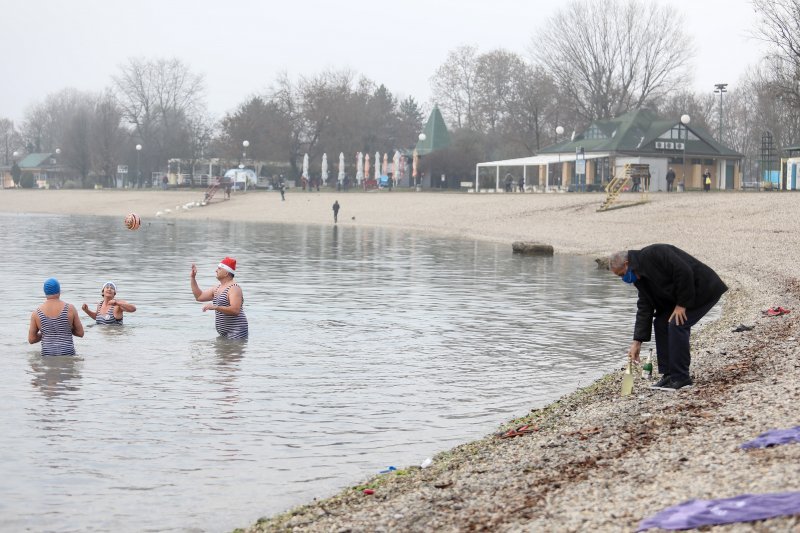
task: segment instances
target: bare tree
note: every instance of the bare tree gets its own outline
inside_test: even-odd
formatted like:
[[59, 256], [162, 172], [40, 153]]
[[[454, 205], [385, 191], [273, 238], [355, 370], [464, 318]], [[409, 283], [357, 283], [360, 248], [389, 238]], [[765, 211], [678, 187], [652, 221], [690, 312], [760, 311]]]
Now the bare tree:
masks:
[[20, 142], [20, 138], [15, 128], [14, 123], [12, 120], [5, 118], [0, 118], [0, 152], [2, 152], [4, 165], [10, 165], [12, 154], [18, 146]]
[[102, 183], [106, 186], [113, 186], [116, 167], [122, 156], [125, 144], [129, 138], [128, 134], [122, 127], [122, 114], [112, 94], [108, 92], [97, 98], [94, 106], [91, 130], [92, 164], [94, 171], [101, 179]]
[[204, 88], [202, 76], [191, 72], [188, 66], [178, 59], [165, 59], [153, 60], [131, 59], [121, 67], [119, 74], [113, 78], [118, 100], [124, 119], [132, 125], [137, 136], [145, 147], [142, 154], [142, 165], [146, 168], [152, 168], [171, 157], [188, 156], [191, 148], [187, 140], [188, 121], [204, 113]]
[[574, 0], [550, 19], [541, 34], [537, 34], [530, 47], [533, 56], [555, 78], [560, 90], [565, 92], [576, 110], [587, 122], [599, 118], [608, 118], [644, 106], [687, 80], [686, 66], [693, 53], [690, 37], [682, 31], [682, 19], [673, 8], [639, 0]]
[[431, 80], [433, 98], [446, 118], [458, 128], [476, 128], [475, 103], [476, 97], [475, 92], [477, 51], [476, 47], [464, 45], [450, 52], [446, 60], [436, 71]]
[[715, 121], [715, 99], [713, 93], [699, 94], [689, 90], [679, 90], [671, 93], [661, 98], [654, 106], [662, 116], [676, 118], [686, 114], [690, 115], [692, 126], [700, 126], [710, 130]]
[[800, 0], [751, 0], [755, 10], [760, 17], [758, 26], [755, 32], [756, 36], [770, 45], [771, 53], [767, 60], [771, 72], [770, 83], [774, 91], [790, 101], [794, 105], [800, 108]]

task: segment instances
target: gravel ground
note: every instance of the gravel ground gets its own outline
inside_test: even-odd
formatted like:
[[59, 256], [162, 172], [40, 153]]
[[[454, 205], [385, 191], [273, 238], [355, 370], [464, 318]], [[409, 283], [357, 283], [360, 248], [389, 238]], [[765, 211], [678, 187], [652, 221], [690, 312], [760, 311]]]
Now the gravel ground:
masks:
[[[800, 444], [743, 452], [738, 445], [769, 429], [798, 426], [797, 404], [800, 399], [800, 363], [797, 346], [800, 335], [800, 236], [796, 221], [799, 196], [794, 193], [693, 193], [652, 195], [649, 203], [602, 213], [595, 212], [602, 198], [598, 194], [490, 195], [390, 193], [378, 194], [290, 193], [282, 206], [277, 195], [249, 194], [199, 209], [175, 210], [168, 216], [191, 219], [223, 219], [329, 225], [334, 198], [341, 202], [340, 227], [363, 225], [431, 231], [453, 237], [476, 238], [508, 243], [521, 239], [552, 244], [557, 252], [602, 256], [619, 249], [638, 248], [654, 242], [674, 243], [713, 267], [729, 285], [720, 319], [692, 335], [694, 388], [674, 393], [651, 391], [638, 377], [631, 397], [620, 398], [621, 370], [552, 404], [501, 425], [501, 430], [529, 423], [536, 431], [506, 440], [493, 435], [439, 454], [430, 468], [414, 467], [369, 479], [334, 496], [258, 522], [246, 531], [607, 531], [633, 531], [641, 519], [691, 498], [724, 498], [744, 493], [800, 490]], [[144, 215], [194, 199], [199, 193], [160, 193], [96, 191], [2, 191], [0, 211], [120, 215], [132, 211]], [[714, 531], [800, 531], [800, 515], [751, 523], [714, 527]], [[778, 305], [793, 310], [789, 315], [765, 318], [760, 311]], [[752, 331], [732, 332], [738, 324], [755, 326]]]

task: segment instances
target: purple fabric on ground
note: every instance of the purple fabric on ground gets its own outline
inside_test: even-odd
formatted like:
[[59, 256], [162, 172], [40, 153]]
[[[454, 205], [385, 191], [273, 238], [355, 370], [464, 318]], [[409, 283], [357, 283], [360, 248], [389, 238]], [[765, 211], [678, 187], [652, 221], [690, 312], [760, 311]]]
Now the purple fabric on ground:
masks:
[[753, 440], [744, 443], [739, 447], [744, 449], [768, 447], [785, 444], [800, 442], [800, 425], [792, 428], [771, 430], [763, 433]]
[[689, 529], [709, 525], [716, 525], [751, 521], [789, 515], [800, 514], [800, 492], [784, 492], [767, 494], [747, 494], [725, 499], [707, 500], [690, 500], [675, 506], [669, 507], [650, 517], [643, 520], [638, 526], [637, 531], [643, 531], [655, 527], [671, 530]]

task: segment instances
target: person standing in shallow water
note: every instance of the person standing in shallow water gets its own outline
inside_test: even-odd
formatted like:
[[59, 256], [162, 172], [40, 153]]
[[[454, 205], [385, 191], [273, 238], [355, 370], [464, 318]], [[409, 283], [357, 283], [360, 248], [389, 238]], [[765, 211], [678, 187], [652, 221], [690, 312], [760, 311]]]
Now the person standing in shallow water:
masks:
[[76, 355], [72, 336], [84, 337], [84, 330], [74, 306], [60, 300], [60, 283], [54, 278], [49, 278], [45, 282], [43, 287], [46, 299], [31, 315], [28, 340], [30, 344], [42, 343], [42, 356], [51, 356]]
[[215, 311], [215, 327], [220, 336], [230, 339], [247, 339], [249, 334], [248, 323], [243, 307], [244, 303], [241, 287], [234, 282], [236, 267], [236, 259], [226, 256], [219, 264], [216, 270], [216, 277], [219, 282], [217, 286], [202, 291], [196, 282], [197, 266], [192, 263], [190, 277], [192, 291], [196, 300], [200, 302], [213, 302], [202, 307], [203, 312], [210, 310]]
[[340, 207], [340, 206], [337, 199], [332, 206], [334, 218], [334, 222], [337, 223], [338, 221], [338, 214]]
[[98, 303], [95, 311], [91, 311], [87, 304], [83, 303], [82, 310], [99, 325], [121, 325], [123, 322], [123, 312], [128, 312], [132, 313], [136, 311], [136, 306], [124, 300], [116, 299], [116, 285], [109, 281], [104, 284], [101, 290], [101, 296], [104, 298]]

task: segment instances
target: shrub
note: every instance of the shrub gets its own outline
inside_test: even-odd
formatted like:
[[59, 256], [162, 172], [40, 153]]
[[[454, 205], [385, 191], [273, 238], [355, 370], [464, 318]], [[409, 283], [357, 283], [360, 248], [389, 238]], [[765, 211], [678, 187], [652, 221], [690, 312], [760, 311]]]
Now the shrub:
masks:
[[22, 188], [31, 189], [33, 188], [35, 184], [34, 175], [30, 171], [26, 171], [21, 174], [20, 184]]

